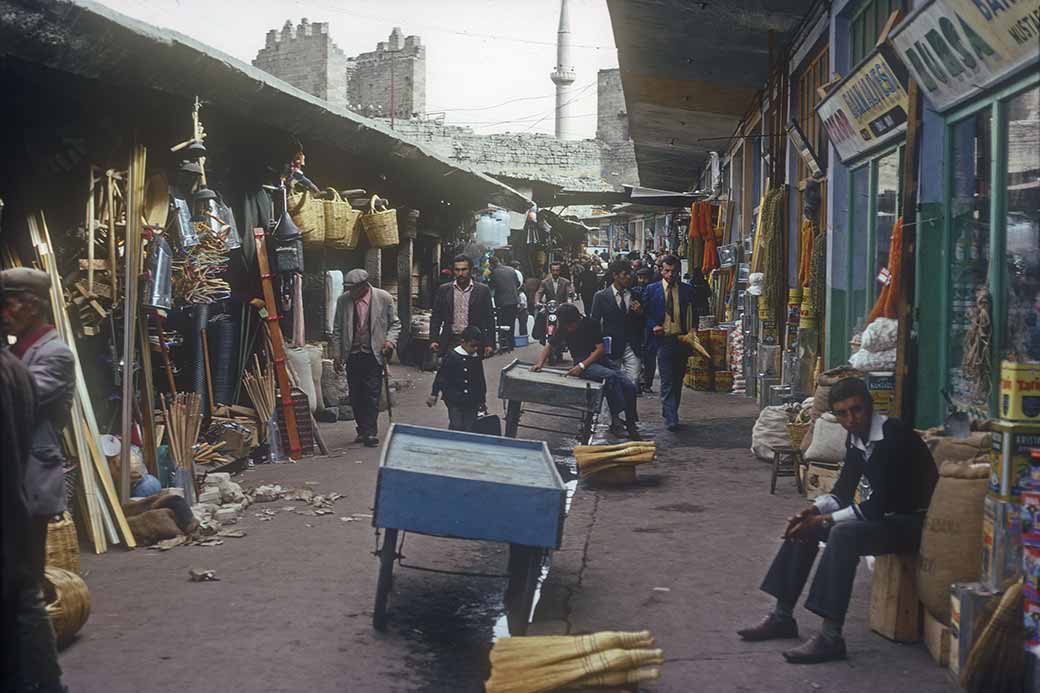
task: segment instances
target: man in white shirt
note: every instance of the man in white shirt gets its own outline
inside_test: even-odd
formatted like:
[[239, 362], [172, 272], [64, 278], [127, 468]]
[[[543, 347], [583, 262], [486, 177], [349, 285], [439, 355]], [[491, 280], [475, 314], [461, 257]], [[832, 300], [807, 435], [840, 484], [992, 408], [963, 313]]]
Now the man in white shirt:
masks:
[[619, 260], [611, 263], [609, 270], [612, 280], [610, 285], [596, 293], [593, 299], [589, 316], [600, 325], [603, 334], [612, 340], [608, 356], [621, 366], [622, 370], [632, 383], [639, 383], [641, 365], [640, 360], [633, 346], [639, 337], [635, 332], [635, 319], [632, 295], [629, 287], [631, 280], [631, 267], [629, 261]]

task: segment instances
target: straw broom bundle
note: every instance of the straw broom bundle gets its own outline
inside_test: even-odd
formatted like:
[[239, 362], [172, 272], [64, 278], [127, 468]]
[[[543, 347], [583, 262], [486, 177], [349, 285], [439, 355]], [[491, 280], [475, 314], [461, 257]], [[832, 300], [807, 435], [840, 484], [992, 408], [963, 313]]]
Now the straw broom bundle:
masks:
[[1024, 690], [1025, 663], [1024, 658], [1023, 591], [1023, 583], [1019, 581], [1007, 589], [992, 618], [983, 631], [968, 657], [961, 675], [960, 685], [972, 693], [1018, 693]]
[[202, 421], [201, 410], [201, 399], [197, 393], [175, 393], [168, 402], [165, 393], [162, 398], [164, 417], [170, 442], [170, 451], [176, 462], [181, 469], [190, 470], [193, 459], [193, 446], [198, 437]]
[[266, 426], [275, 408], [275, 375], [269, 365], [265, 368], [261, 368], [259, 360], [254, 354], [255, 367], [253, 371], [246, 370], [243, 374], [243, 383], [253, 404], [256, 409], [261, 437], [265, 438]]
[[575, 636], [539, 636], [502, 638], [496, 642], [490, 654], [490, 662], [493, 669], [528, 669], [588, 655], [596, 652], [613, 649], [635, 649], [651, 647], [656, 643], [650, 631], [631, 632], [613, 631], [605, 631]]
[[645, 665], [663, 663], [663, 651], [659, 649], [642, 649], [636, 650], [610, 649], [528, 670], [522, 669], [492, 670], [492, 674], [486, 685], [486, 693], [538, 693], [555, 690], [596, 674], [637, 669]]
[[624, 686], [660, 679], [660, 669], [656, 667], [647, 667], [649, 668], [595, 674], [578, 680], [564, 690], [571, 690], [592, 687], [613, 687]]
[[618, 463], [637, 464], [655, 461], [656, 447], [651, 444], [646, 445], [631, 445], [625, 448], [615, 450], [601, 451], [575, 452], [575, 457], [579, 470], [606, 463]]
[[610, 445], [579, 445], [574, 447], [573, 451], [575, 454], [582, 453], [586, 453], [607, 452], [632, 448], [643, 448], [648, 447], [656, 449], [656, 443], [653, 441], [629, 441], [627, 442]]

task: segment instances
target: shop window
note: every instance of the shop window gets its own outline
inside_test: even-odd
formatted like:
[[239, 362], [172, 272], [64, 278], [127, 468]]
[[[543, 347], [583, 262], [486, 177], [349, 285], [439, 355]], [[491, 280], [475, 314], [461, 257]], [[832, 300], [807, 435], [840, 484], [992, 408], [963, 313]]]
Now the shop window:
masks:
[[990, 251], [990, 178], [992, 150], [991, 133], [991, 111], [987, 109], [952, 126], [952, 166], [950, 214], [951, 227], [950, 335], [948, 347], [951, 395], [960, 403], [985, 408], [988, 388], [967, 375], [964, 368], [965, 338], [969, 331], [972, 310], [978, 290], [988, 287]]
[[884, 285], [878, 276], [882, 269], [888, 267], [891, 237], [898, 211], [900, 152], [896, 150], [878, 160], [876, 165], [877, 177], [875, 197], [875, 228], [872, 251], [873, 255], [871, 284], [873, 288], [870, 297], [872, 301], [876, 299]]
[[891, 13], [897, 9], [906, 9], [906, 0], [865, 0], [852, 17], [850, 24], [851, 40], [851, 65], [856, 65], [874, 49], [880, 34]]
[[1007, 133], [1008, 170], [1005, 177], [1007, 193], [1006, 248], [1007, 314], [1001, 359], [1040, 361], [1040, 158], [1037, 153], [1037, 143], [1040, 138], [1040, 88], [1032, 88], [1008, 100], [1003, 131]]

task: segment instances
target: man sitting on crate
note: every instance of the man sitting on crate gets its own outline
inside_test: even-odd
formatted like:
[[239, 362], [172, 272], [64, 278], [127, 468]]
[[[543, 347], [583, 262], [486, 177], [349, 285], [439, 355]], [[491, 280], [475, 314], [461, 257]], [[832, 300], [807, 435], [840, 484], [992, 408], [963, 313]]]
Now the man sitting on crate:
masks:
[[[564, 304], [557, 310], [558, 328], [552, 339], [546, 344], [531, 370], [540, 371], [548, 359], [554, 347], [558, 347], [560, 342], [564, 342], [574, 360], [574, 366], [566, 375], [570, 377], [579, 377], [603, 383], [603, 393], [611, 413], [610, 433], [618, 437], [627, 437], [632, 440], [641, 440], [636, 423], [636, 386], [617, 365], [608, 358], [602, 332], [597, 322], [589, 318], [583, 318], [574, 304]], [[623, 411], [626, 419], [620, 419]]]
[[[917, 552], [920, 542], [924, 518], [938, 475], [929, 449], [913, 429], [897, 419], [873, 414], [871, 397], [863, 379], [849, 378], [837, 382], [829, 392], [829, 408], [848, 432], [845, 461], [831, 494], [818, 497], [813, 505], [789, 518], [782, 545], [760, 588], [777, 599], [775, 610], [756, 626], [738, 631], [743, 640], [752, 641], [799, 637], [793, 610], [815, 561], [820, 540], [827, 544], [804, 606], [823, 618], [822, 632], [795, 649], [782, 653], [789, 663], [816, 663], [846, 658], [846, 647], [841, 633], [860, 556]], [[860, 502], [853, 502], [858, 489]]]
[[387, 291], [370, 286], [368, 272], [359, 268], [348, 272], [344, 280], [344, 292], [337, 301], [333, 340], [335, 371], [340, 372], [346, 367], [349, 397], [358, 432], [355, 442], [360, 442], [369, 447], [378, 447], [378, 405], [386, 360], [396, 347], [401, 328], [401, 323], [392, 297]]

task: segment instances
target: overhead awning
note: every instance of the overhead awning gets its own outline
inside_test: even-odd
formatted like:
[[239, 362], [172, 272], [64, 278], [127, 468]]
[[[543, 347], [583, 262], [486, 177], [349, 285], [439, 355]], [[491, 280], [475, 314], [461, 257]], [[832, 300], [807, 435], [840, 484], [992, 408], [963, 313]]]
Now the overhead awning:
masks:
[[383, 162], [388, 172], [403, 179], [420, 179], [427, 196], [478, 209], [492, 203], [524, 213], [532, 203], [525, 196], [485, 174], [452, 163], [379, 123], [344, 109], [337, 108], [258, 69], [184, 35], [135, 20], [89, 0], [0, 0], [0, 54], [74, 75], [129, 87], [145, 88], [216, 104], [228, 111], [310, 140], [330, 142], [330, 146], [365, 160]]
[[575, 191], [563, 190], [555, 193], [553, 205], [609, 205], [631, 203], [636, 203], [647, 206], [666, 207], [677, 207], [688, 206], [699, 200], [704, 199], [705, 195], [688, 193], [682, 193], [638, 186], [624, 185], [624, 191]]
[[679, 0], [608, 0], [629, 120], [641, 182], [652, 187], [684, 191], [692, 188], [709, 152], [726, 150], [730, 136], [768, 76], [770, 30], [778, 53], [790, 40], [791, 35], [813, 4], [804, 0], [713, 0], [694, 2]]

